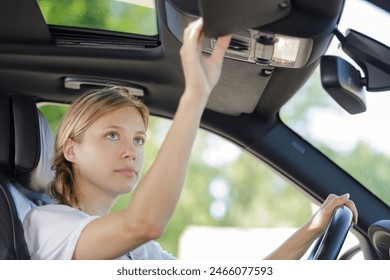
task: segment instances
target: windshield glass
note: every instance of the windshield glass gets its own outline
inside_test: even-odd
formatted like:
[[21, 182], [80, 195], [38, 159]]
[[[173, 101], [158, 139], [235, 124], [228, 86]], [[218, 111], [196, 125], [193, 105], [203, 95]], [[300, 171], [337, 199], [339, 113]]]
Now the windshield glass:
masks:
[[[387, 128], [387, 123], [390, 118], [390, 92], [366, 92], [367, 111], [362, 113], [351, 115], [346, 111], [322, 88], [319, 69], [317, 69], [313, 76], [297, 94], [283, 107], [280, 113], [281, 119], [290, 127], [349, 173], [373, 193], [390, 206], [390, 149]], [[386, 45], [390, 45], [390, 33], [382, 31], [390, 25], [390, 18], [388, 13], [364, 1], [352, 0], [347, 0], [343, 15], [340, 22], [339, 29], [343, 35], [348, 28], [353, 29], [370, 37]], [[327, 54], [341, 56], [355, 66], [364, 77], [362, 70], [338, 47], [338, 41], [335, 37]]]
[[47, 24], [52, 25], [71, 27], [78, 27], [110, 31], [114, 31], [142, 35], [154, 36], [158, 34], [156, 17], [155, 4], [154, 0], [62, 0], [58, 1], [48, 0], [37, 0]]

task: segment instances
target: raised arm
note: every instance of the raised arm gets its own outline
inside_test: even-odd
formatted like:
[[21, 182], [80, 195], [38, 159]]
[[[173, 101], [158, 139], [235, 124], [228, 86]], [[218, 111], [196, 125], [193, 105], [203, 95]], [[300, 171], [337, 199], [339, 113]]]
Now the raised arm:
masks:
[[199, 19], [192, 23], [184, 30], [183, 43], [180, 53], [185, 80], [185, 90], [180, 100], [178, 108], [171, 127], [153, 164], [138, 187], [128, 208], [95, 220], [86, 226], [81, 235], [74, 254], [75, 259], [113, 259], [121, 256], [151, 239], [159, 237], [163, 232], [173, 212], [179, 198], [188, 166], [189, 158], [200, 120], [210, 94], [219, 79], [224, 55], [230, 40], [230, 36], [225, 36], [218, 39], [213, 55], [206, 57], [201, 52], [201, 43], [203, 36], [203, 20]]

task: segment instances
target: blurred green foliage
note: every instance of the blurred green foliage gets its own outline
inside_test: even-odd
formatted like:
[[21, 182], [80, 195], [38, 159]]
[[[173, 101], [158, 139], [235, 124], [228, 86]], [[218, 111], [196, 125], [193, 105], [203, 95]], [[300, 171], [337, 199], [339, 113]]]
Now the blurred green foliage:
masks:
[[95, 29], [108, 30], [129, 33], [147, 35], [153, 36], [158, 34], [157, 27], [156, 14], [155, 9], [131, 4], [124, 1], [102, 0], [63, 0], [59, 1], [45, 0], [37, 0], [45, 19], [48, 24], [64, 26], [74, 26]]
[[50, 126], [53, 133], [54, 136], [55, 134], [57, 129], [58, 123], [59, 125], [60, 120], [67, 110], [68, 108], [67, 106], [49, 105], [39, 106], [39, 110], [44, 114], [48, 121]]

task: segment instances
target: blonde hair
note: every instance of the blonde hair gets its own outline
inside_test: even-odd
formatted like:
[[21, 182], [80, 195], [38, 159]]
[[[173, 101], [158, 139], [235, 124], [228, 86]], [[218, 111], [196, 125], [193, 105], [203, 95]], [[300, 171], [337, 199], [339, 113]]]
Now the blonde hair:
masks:
[[74, 207], [80, 207], [80, 203], [74, 179], [74, 171], [70, 162], [65, 159], [63, 152], [64, 145], [68, 139], [79, 142], [83, 133], [98, 119], [104, 115], [127, 106], [134, 107], [139, 111], [143, 119], [146, 129], [148, 125], [149, 112], [144, 103], [134, 96], [130, 95], [127, 90], [119, 87], [107, 88], [89, 91], [76, 98], [62, 119], [58, 128], [54, 145], [54, 151], [53, 168], [55, 171], [55, 179], [49, 184], [49, 194], [61, 204], [63, 204]]

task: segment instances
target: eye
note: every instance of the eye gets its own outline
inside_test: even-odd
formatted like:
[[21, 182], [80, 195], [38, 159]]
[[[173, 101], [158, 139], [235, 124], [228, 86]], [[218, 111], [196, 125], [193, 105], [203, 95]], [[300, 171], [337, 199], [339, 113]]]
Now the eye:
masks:
[[118, 138], [118, 133], [113, 131], [111, 132], [110, 132], [106, 134], [106, 138], [110, 139], [111, 140], [117, 140]]
[[145, 138], [141, 137], [138, 137], [134, 138], [134, 143], [138, 145], [144, 145], [145, 141]]

